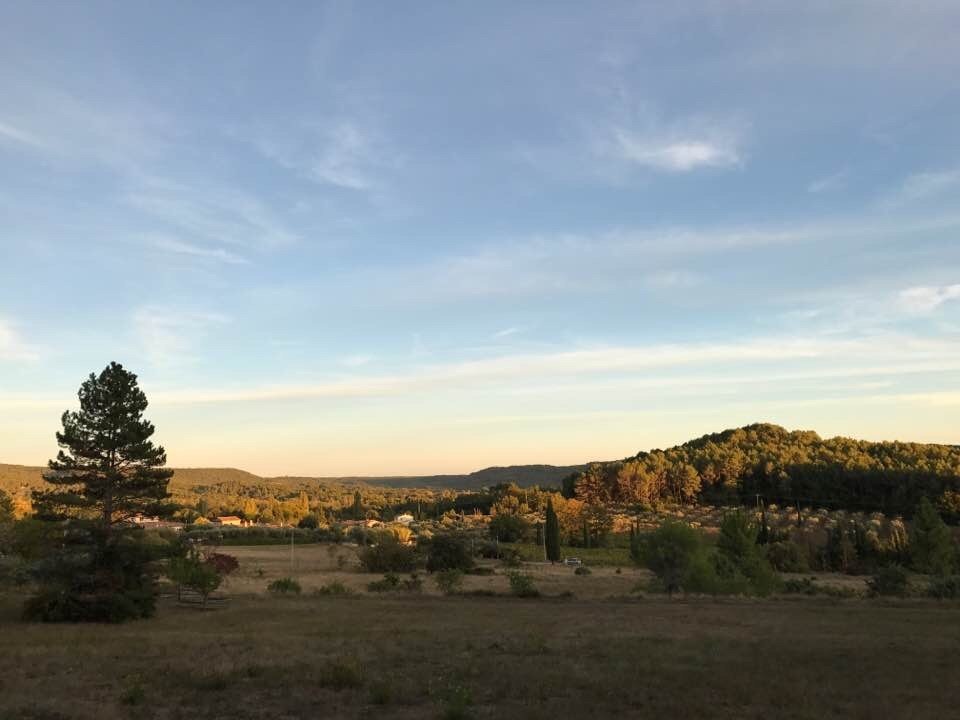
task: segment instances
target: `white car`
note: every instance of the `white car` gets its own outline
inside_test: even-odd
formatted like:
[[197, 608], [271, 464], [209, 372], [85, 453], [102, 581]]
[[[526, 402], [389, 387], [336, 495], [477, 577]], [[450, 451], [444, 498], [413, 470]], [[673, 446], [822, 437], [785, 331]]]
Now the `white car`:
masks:
[[582, 565], [582, 562], [579, 558], [565, 558], [563, 562], [565, 565], [578, 567]]

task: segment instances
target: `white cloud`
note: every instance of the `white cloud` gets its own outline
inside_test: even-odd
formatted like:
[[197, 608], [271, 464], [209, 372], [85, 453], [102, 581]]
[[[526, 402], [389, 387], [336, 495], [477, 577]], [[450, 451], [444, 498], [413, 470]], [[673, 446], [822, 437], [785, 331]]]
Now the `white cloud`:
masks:
[[354, 354], [343, 358], [340, 360], [341, 364], [347, 367], [359, 367], [370, 363], [374, 358], [374, 356], [369, 354]]
[[25, 341], [12, 322], [0, 317], [0, 360], [16, 362], [27, 362], [36, 360], [39, 356], [38, 350]]
[[337, 380], [301, 385], [280, 385], [225, 389], [199, 389], [152, 392], [151, 399], [162, 404], [181, 404], [388, 396], [407, 394], [431, 395], [448, 390], [476, 389], [534, 393], [569, 387], [562, 384], [573, 378], [595, 378], [613, 388], [627, 389], [672, 390], [691, 384], [702, 386], [722, 385], [728, 388], [765, 382], [775, 385], [807, 379], [862, 378], [887, 380], [894, 376], [960, 371], [960, 343], [947, 340], [930, 340], [906, 335], [880, 334], [856, 340], [843, 340], [809, 336], [773, 336], [732, 343], [696, 343], [588, 348], [578, 350], [507, 355], [459, 363], [418, 366], [403, 374]]
[[743, 161], [734, 143], [707, 139], [691, 138], [663, 141], [652, 140], [621, 129], [615, 132], [616, 143], [623, 157], [630, 162], [660, 170], [672, 172], [685, 172], [704, 167], [726, 167], [739, 165]]
[[849, 171], [845, 169], [834, 173], [811, 181], [807, 186], [807, 192], [813, 194], [817, 194], [837, 191], [845, 188], [849, 179]]
[[158, 306], [146, 306], [137, 309], [133, 315], [133, 325], [135, 334], [147, 359], [156, 366], [169, 367], [187, 364], [195, 360], [194, 344], [208, 334], [211, 327], [228, 322], [228, 318], [222, 314]]
[[4, 122], [0, 122], [0, 141], [6, 140], [15, 142], [19, 144], [40, 148], [44, 147], [43, 142], [37, 137], [10, 124]]
[[197, 237], [223, 244], [263, 249], [286, 246], [296, 242], [298, 238], [261, 200], [242, 192], [203, 184], [197, 187], [157, 177], [138, 178], [124, 199], [128, 204], [182, 230], [192, 237]]
[[222, 248], [207, 248], [181, 241], [174, 238], [163, 237], [153, 239], [153, 244], [157, 249], [176, 254], [185, 255], [197, 258], [217, 261], [229, 264], [245, 264], [249, 262], [246, 258]]
[[517, 327], [509, 327], [496, 332], [490, 337], [493, 339], [501, 339], [520, 333], [521, 329]]
[[960, 283], [942, 286], [924, 286], [914, 287], [903, 290], [899, 293], [899, 300], [902, 307], [910, 312], [921, 314], [933, 312], [946, 302], [953, 300], [960, 299]]
[[951, 170], [923, 172], [910, 175], [904, 180], [899, 188], [885, 198], [882, 204], [888, 207], [895, 207], [938, 197], [949, 191], [960, 187], [960, 168]]

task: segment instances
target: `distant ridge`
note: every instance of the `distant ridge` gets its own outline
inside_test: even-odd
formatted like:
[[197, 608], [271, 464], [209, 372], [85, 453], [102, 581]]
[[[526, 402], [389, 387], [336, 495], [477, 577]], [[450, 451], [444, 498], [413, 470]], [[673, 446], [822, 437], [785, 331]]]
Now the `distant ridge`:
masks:
[[[503, 483], [514, 483], [522, 487], [543, 486], [559, 486], [564, 477], [583, 470], [587, 465], [567, 466], [555, 466], [542, 464], [487, 468], [471, 473], [424, 476], [342, 477], [297, 477], [291, 476], [263, 477], [236, 468], [177, 468], [171, 483], [171, 490], [188, 489], [225, 483], [236, 483], [240, 485], [307, 483], [351, 485], [367, 485], [394, 488], [418, 488], [464, 490], [475, 490]], [[33, 489], [42, 486], [43, 467], [0, 464], [0, 488], [14, 494], [23, 489]]]

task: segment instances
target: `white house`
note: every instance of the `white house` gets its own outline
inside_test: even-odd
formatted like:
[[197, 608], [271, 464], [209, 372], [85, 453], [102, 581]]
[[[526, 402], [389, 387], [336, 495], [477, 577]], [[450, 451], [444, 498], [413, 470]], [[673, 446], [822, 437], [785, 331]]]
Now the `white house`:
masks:
[[411, 524], [414, 520], [414, 516], [408, 513], [406, 513], [396, 516], [395, 522], [406, 525]]

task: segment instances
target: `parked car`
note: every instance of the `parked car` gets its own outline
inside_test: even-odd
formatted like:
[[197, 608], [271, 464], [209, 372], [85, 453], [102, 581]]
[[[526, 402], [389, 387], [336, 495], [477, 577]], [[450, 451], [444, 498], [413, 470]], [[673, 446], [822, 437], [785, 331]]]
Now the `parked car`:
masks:
[[572, 558], [565, 558], [563, 562], [566, 566], [578, 567], [582, 565], [582, 561], [580, 559], [571, 557]]

